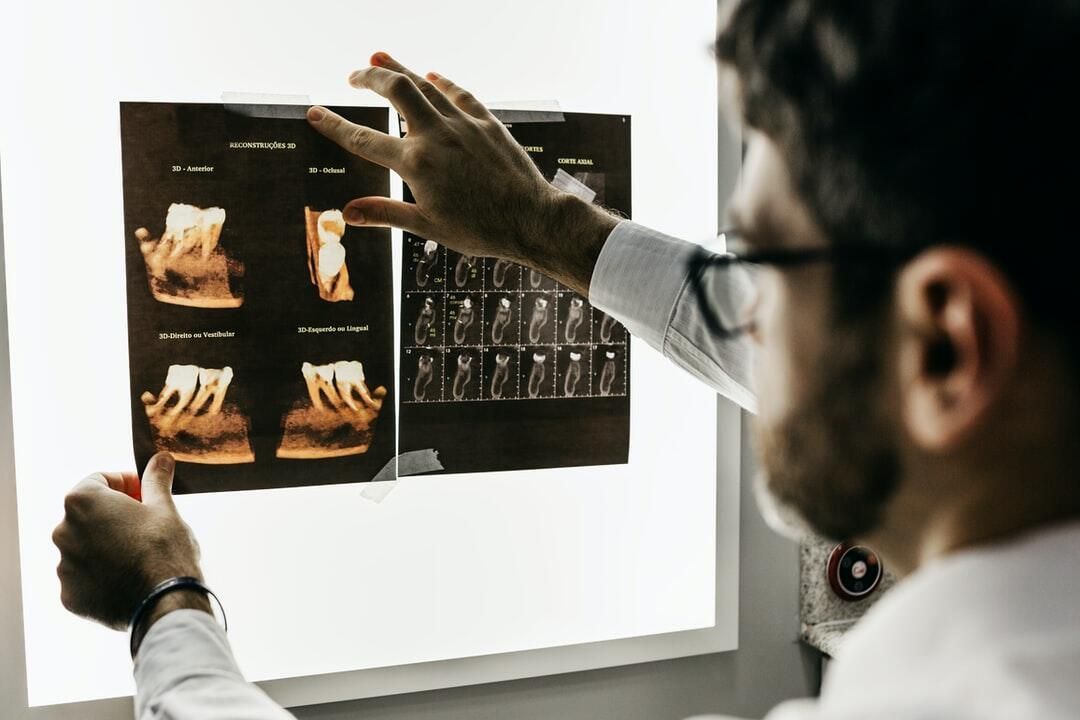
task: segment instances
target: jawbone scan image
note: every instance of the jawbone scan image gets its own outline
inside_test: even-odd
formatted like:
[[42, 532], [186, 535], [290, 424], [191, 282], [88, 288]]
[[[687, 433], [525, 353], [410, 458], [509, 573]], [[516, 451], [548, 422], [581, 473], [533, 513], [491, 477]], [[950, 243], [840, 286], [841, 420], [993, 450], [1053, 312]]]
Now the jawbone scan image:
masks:
[[533, 363], [530, 372], [528, 382], [528, 394], [530, 398], [535, 398], [539, 396], [547, 374], [546, 365], [547, 355], [542, 352], [535, 352], [532, 357]]
[[430, 329], [434, 321], [435, 315], [435, 300], [427, 296], [414, 324], [414, 341], [416, 345], [421, 346], [427, 342]]
[[191, 205], [173, 203], [168, 207], [164, 233], [157, 239], [152, 238], [150, 231], [143, 226], [134, 232], [145, 262], [151, 293], [156, 300], [165, 303], [202, 308], [236, 308], [243, 304], [243, 295], [237, 288], [239, 280], [243, 275], [243, 265], [237, 260], [229, 258], [219, 243], [226, 216], [225, 210], [219, 207], [201, 208]]
[[584, 314], [584, 302], [581, 298], [575, 297], [570, 300], [570, 305], [566, 321], [564, 325], [564, 338], [566, 342], [571, 343], [577, 342], [577, 336], [578, 330], [582, 322]]
[[353, 359], [321, 365], [304, 362], [300, 371], [307, 389], [307, 396], [296, 401], [282, 420], [283, 436], [276, 453], [277, 458], [296, 459], [321, 459], [361, 454], [368, 451], [374, 435], [375, 425], [388, 390], [381, 385], [371, 392], [367, 386], [362, 363]]
[[348, 268], [345, 263], [346, 251], [341, 242], [346, 226], [340, 210], [316, 211], [306, 207], [305, 212], [307, 251], [310, 280], [323, 300], [330, 302], [351, 301], [354, 297], [354, 292], [349, 282]]
[[233, 368], [209, 369], [191, 365], [170, 365], [168, 370], [164, 386], [157, 396], [145, 391], [141, 397], [151, 428], [153, 440], [157, 451], [169, 451], [179, 461], [207, 464], [233, 464], [254, 462], [254, 457], [249, 440], [249, 420], [234, 403], [226, 402], [226, 393], [233, 379]]
[[417, 287], [426, 287], [431, 278], [431, 273], [437, 260], [438, 244], [432, 241], [425, 241], [423, 248], [423, 255], [417, 264], [415, 274], [415, 279]]
[[458, 314], [454, 326], [453, 335], [455, 344], [461, 345], [465, 343], [468, 330], [473, 324], [475, 317], [475, 310], [472, 302], [469, 298], [465, 298], [462, 302], [461, 308], [458, 310]]
[[507, 297], [502, 297], [499, 301], [492, 324], [490, 336], [491, 340], [494, 344], [503, 344], [505, 330], [510, 323], [512, 316], [512, 305], [511, 300]]
[[528, 332], [529, 342], [537, 345], [540, 341], [541, 333], [544, 327], [548, 323], [549, 315], [548, 308], [549, 302], [546, 298], [540, 297], [536, 297], [529, 324]]
[[510, 355], [500, 352], [495, 356], [496, 366], [492, 378], [490, 386], [490, 396], [494, 399], [501, 399], [506, 383], [510, 376]]
[[563, 394], [567, 397], [574, 397], [577, 393], [582, 374], [581, 360], [582, 356], [581, 353], [572, 351], [568, 354], [570, 359], [564, 374]]
[[461, 353], [457, 359], [457, 368], [453, 382], [453, 395], [454, 399], [459, 401], [464, 399], [469, 386], [472, 381], [474, 357], [466, 353]]
[[416, 401], [423, 401], [427, 399], [428, 388], [431, 383], [434, 376], [434, 357], [429, 354], [425, 354], [418, 357], [416, 377], [413, 386], [413, 396]]
[[455, 266], [454, 278], [455, 286], [462, 289], [468, 282], [470, 273], [475, 267], [477, 263], [477, 258], [473, 256], [461, 255]]

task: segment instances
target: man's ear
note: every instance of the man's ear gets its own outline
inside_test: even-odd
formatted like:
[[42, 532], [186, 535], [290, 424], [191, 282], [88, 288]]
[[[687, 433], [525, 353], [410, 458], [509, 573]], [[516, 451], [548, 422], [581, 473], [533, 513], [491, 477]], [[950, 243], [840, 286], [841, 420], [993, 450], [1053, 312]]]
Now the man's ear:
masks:
[[898, 279], [896, 293], [899, 332], [898, 347], [902, 417], [908, 436], [915, 445], [929, 452], [943, 452], [959, 445], [979, 427], [1001, 396], [1008, 380], [1017, 367], [1021, 340], [1021, 304], [1007, 279], [989, 260], [972, 250], [945, 246], [925, 251], [905, 266]]

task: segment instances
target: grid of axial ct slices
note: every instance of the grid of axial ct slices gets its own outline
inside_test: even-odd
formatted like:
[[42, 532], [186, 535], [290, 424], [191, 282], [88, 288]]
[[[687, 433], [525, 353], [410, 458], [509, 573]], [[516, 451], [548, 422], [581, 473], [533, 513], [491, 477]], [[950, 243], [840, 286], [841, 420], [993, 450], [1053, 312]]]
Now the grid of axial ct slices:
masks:
[[625, 328], [572, 290], [537, 272], [503, 260], [462, 255], [430, 241], [406, 234], [404, 246], [404, 293], [401, 342], [402, 402], [415, 403], [614, 397], [626, 395], [628, 336]]

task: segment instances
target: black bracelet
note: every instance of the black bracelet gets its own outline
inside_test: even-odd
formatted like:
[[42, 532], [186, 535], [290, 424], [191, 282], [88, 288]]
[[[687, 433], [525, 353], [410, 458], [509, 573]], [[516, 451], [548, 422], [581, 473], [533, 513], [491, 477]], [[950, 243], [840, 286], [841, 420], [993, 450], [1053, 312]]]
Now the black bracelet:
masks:
[[171, 592], [179, 590], [195, 590], [211, 598], [216, 602], [221, 613], [223, 627], [227, 633], [228, 627], [227, 620], [223, 606], [217, 595], [195, 577], [187, 576], [169, 578], [155, 586], [139, 604], [133, 614], [129, 623], [130, 639], [130, 650], [132, 658], [136, 656], [142, 637], [138, 635], [139, 624], [145, 615], [161, 597]]

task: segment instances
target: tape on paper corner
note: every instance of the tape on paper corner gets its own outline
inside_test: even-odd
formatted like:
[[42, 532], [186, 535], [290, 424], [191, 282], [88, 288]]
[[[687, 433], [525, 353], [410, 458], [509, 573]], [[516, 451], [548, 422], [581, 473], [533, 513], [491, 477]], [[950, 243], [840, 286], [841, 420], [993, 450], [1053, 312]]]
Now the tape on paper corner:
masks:
[[439, 460], [437, 450], [430, 449], [411, 451], [399, 455], [389, 460], [370, 482], [365, 484], [360, 493], [363, 498], [380, 504], [396, 486], [396, 480], [401, 477], [429, 472], [442, 471], [444, 467]]
[[523, 123], [544, 123], [565, 122], [565, 117], [558, 101], [554, 100], [540, 101], [503, 101], [487, 103], [490, 111], [494, 116], [504, 124]]
[[587, 203], [592, 204], [596, 197], [597, 193], [582, 182], [559, 167], [552, 182], [552, 184], [556, 187], [577, 197]]
[[305, 119], [307, 110], [312, 103], [307, 95], [269, 94], [261, 93], [247, 93], [226, 91], [222, 93], [221, 98], [226, 111], [254, 118], [285, 119]]

